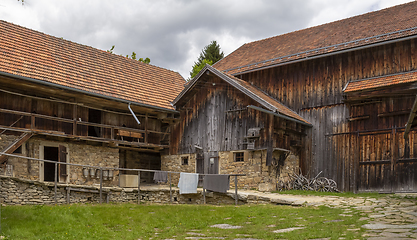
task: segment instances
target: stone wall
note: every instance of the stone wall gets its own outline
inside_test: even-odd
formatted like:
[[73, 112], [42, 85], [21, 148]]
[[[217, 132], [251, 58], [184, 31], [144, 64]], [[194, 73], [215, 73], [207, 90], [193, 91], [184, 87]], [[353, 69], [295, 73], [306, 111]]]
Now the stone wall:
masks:
[[[35, 158], [42, 159], [43, 149], [44, 146], [57, 147], [61, 145], [65, 146], [67, 150], [67, 161], [70, 163], [94, 166], [97, 167], [105, 167], [114, 168], [119, 167], [119, 149], [98, 145], [91, 145], [86, 143], [70, 142], [65, 142], [57, 140], [52, 140], [39, 137], [33, 137], [22, 145], [22, 154], [16, 154], [19, 155]], [[15, 157], [9, 157], [7, 164], [13, 165], [13, 172], [15, 177], [23, 178], [31, 180], [42, 180], [40, 169], [42, 169], [42, 163], [35, 160], [31, 160]], [[93, 178], [83, 176], [83, 167], [73, 166], [68, 166], [67, 171], [68, 177], [58, 180], [65, 183], [90, 185], [99, 184], [99, 179], [95, 177]], [[9, 145], [17, 137], [8, 135], [1, 135], [0, 148]], [[118, 186], [118, 172], [115, 170], [113, 180], [107, 180], [102, 183], [106, 186]]]
[[[196, 171], [196, 154], [184, 154], [180, 155], [162, 155], [161, 158], [161, 170], [163, 171], [184, 172], [191, 173], [195, 173]], [[172, 180], [172, 184], [173, 184], [177, 185], [179, 180], [179, 174], [172, 174], [171, 176]], [[183, 157], [188, 157], [188, 165], [183, 165], [182, 162], [182, 158], [185, 158]]]
[[[32, 205], [55, 204], [54, 189], [54, 184], [52, 183], [21, 179], [12, 177], [0, 176], [0, 202], [7, 205]], [[138, 195], [137, 189], [130, 188], [107, 187], [103, 189], [102, 202], [105, 203], [107, 194], [109, 192], [109, 202], [120, 203], [137, 203]], [[158, 203], [164, 204], [171, 203], [170, 198], [169, 186], [161, 187], [162, 186], [144, 187], [140, 190], [141, 202]], [[203, 204], [204, 200], [200, 189], [197, 194], [188, 194], [180, 195], [177, 187], [172, 189], [172, 203], [177, 204]], [[95, 193], [72, 191], [70, 193], [70, 203], [99, 203], [99, 193]], [[57, 204], [67, 204], [67, 187], [92, 190], [96, 191], [100, 188], [90, 186], [67, 184], [58, 184], [57, 189]], [[219, 193], [207, 193], [206, 200], [206, 204], [234, 204], [235, 202], [231, 195]], [[240, 204], [244, 203], [240, 200]]]
[[[238, 176], [238, 188], [247, 189], [254, 189], [262, 191], [269, 191], [276, 190], [276, 185], [279, 180], [287, 181], [289, 173], [297, 172], [299, 165], [299, 157], [293, 154], [289, 154], [287, 158], [282, 162], [280, 164], [278, 160], [283, 152], [275, 151], [273, 154], [274, 162], [274, 166], [266, 166], [266, 150], [253, 151], [249, 151], [238, 151], [240, 152], [244, 152], [244, 161], [240, 162], [235, 161], [233, 151], [223, 152], [219, 152], [219, 162], [220, 174], [246, 174], [246, 176]], [[168, 155], [162, 156], [162, 170], [166, 171], [187, 172], [196, 173], [195, 160], [196, 154], [186, 154], [184, 155]], [[185, 166], [181, 165], [181, 157], [190, 156], [189, 166]], [[177, 184], [179, 175], [177, 174], [173, 174], [173, 184]], [[230, 182], [230, 186], [234, 189], [234, 176]]]

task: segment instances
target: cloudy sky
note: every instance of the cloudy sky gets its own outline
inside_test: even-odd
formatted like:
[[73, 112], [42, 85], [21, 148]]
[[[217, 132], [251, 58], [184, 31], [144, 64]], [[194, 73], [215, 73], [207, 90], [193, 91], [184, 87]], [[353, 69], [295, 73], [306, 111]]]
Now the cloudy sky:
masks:
[[115, 44], [114, 53], [125, 55], [135, 51], [138, 57], [149, 57], [152, 64], [179, 72], [185, 78], [189, 78], [189, 73], [202, 48], [214, 40], [218, 42], [226, 55], [230, 53], [245, 43], [357, 15], [407, 2], [411, 0], [200, 0], [126, 0], [120, 1], [112, 0], [24, 0], [24, 4], [16, 0], [0, 0], [0, 19], [10, 22], [51, 35], [107, 51]]

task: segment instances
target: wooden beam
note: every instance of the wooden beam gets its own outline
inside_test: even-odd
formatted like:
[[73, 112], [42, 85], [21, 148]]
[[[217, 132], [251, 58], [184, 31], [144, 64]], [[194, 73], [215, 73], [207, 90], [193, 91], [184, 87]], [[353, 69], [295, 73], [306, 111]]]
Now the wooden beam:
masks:
[[349, 118], [347, 120], [351, 122], [352, 121], [363, 120], [364, 119], [368, 119], [371, 117], [368, 115], [366, 116], [361, 116]]

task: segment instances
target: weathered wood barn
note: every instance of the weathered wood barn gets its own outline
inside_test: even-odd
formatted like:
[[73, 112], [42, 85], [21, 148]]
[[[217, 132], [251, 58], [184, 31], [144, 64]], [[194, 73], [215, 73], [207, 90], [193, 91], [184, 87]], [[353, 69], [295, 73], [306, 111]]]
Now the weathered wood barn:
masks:
[[181, 121], [174, 126], [171, 136], [170, 155], [162, 157], [162, 167], [166, 169], [180, 169], [200, 172], [249, 173], [250, 179], [246, 179], [244, 186], [257, 188], [259, 183], [269, 183], [273, 185], [280, 173], [291, 156], [301, 169], [303, 174], [313, 177], [318, 174], [335, 180], [342, 191], [365, 191], [400, 192], [417, 191], [417, 137], [414, 118], [417, 107], [416, 99], [417, 65], [417, 1], [409, 3], [245, 44], [211, 67], [207, 67], [194, 78], [174, 101], [174, 105], [181, 114]]
[[[155, 169], [161, 169], [160, 152], [169, 147], [170, 127], [179, 115], [171, 103], [184, 87], [185, 82], [179, 73], [127, 58], [31, 30], [0, 20], [0, 151], [41, 159], [105, 167], [113, 167]], [[43, 181], [54, 181], [54, 164], [1, 155], [0, 163], [13, 167], [13, 176]], [[85, 172], [80, 168], [62, 165], [59, 169], [59, 182], [86, 184], [97, 183], [94, 172]], [[118, 172], [109, 172], [107, 185], [117, 185], [119, 180]], [[141, 175], [141, 182], [151, 182], [153, 173], [145, 172]], [[121, 176], [130, 174], [124, 171]]]

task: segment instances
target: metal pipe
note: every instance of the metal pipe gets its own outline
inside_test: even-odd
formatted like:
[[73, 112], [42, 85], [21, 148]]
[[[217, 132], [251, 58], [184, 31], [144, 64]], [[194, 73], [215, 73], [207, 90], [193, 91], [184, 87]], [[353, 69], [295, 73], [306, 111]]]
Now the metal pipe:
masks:
[[253, 109], [270, 114], [274, 115], [280, 118], [281, 118], [295, 122], [296, 122], [309, 127], [313, 127], [313, 125], [299, 120], [291, 117], [270, 111], [262, 108], [251, 105], [249, 105], [246, 107]]
[[138, 203], [140, 206], [140, 169], [138, 172]]
[[103, 170], [100, 166], [100, 188], [99, 192], [100, 198], [99, 203], [102, 204], [102, 192], [103, 176]]
[[172, 188], [171, 175], [171, 171], [169, 174], [169, 180], [170, 194], [170, 202], [172, 205]]
[[203, 176], [203, 203], [206, 204], [206, 195], [204, 186], [205, 176]]
[[54, 194], [55, 206], [57, 203], [57, 168], [58, 170], [57, 166], [57, 162], [55, 162], [55, 166], [54, 181]]
[[130, 102], [128, 105], [128, 108], [136, 121], [140, 126], [140, 122], [136, 116], [134, 112], [131, 108], [130, 106]]
[[237, 182], [237, 175], [235, 175], [235, 180], [234, 178], [235, 186], [235, 204], [237, 207], [238, 203], [238, 197]]

